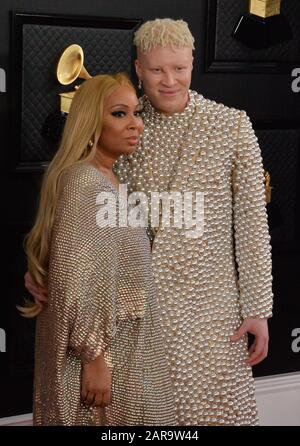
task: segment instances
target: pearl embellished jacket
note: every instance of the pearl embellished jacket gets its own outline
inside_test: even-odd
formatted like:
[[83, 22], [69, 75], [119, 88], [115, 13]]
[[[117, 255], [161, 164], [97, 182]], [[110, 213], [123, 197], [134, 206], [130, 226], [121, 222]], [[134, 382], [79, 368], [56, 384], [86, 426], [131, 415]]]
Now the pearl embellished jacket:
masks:
[[186, 237], [186, 228], [159, 225], [155, 230], [152, 252], [154, 270], [168, 359], [175, 391], [178, 424], [257, 424], [257, 413], [251, 367], [245, 363], [248, 353], [246, 336], [235, 344], [229, 340], [244, 318], [269, 318], [272, 314], [272, 297], [271, 251], [267, 217], [263, 168], [260, 149], [249, 119], [245, 112], [211, 101], [191, 90], [188, 104], [184, 112], [168, 116], [156, 111], [147, 98], [143, 97], [145, 130], [139, 147], [134, 154], [120, 159], [116, 167], [121, 180], [129, 184], [132, 191], [143, 191], [150, 196], [152, 191], [169, 191], [203, 193], [204, 226], [202, 234], [195, 238]]

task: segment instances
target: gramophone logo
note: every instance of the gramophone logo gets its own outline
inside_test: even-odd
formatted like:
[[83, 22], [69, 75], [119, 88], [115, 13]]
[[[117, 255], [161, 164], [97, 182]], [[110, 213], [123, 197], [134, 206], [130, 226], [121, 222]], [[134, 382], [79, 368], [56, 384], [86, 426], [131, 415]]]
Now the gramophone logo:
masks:
[[0, 93], [5, 93], [6, 91], [6, 74], [4, 69], [0, 68]]
[[[72, 44], [65, 49], [61, 55], [58, 62], [56, 72], [57, 79], [60, 84], [64, 86], [68, 86], [80, 78], [86, 80], [92, 77], [87, 71], [84, 65], [84, 55], [82, 47], [76, 44]], [[59, 93], [60, 99], [60, 109], [53, 112], [46, 118], [42, 131], [42, 136], [49, 142], [57, 144], [59, 141], [65, 123], [66, 117], [69, 111], [73, 97], [80, 85], [74, 85], [72, 90], [66, 91]]]
[[[81, 46], [76, 44], [72, 44], [64, 50], [59, 60], [57, 67], [57, 79], [61, 85], [70, 85], [79, 78], [86, 80], [92, 77], [87, 71], [83, 64], [84, 62], [84, 55], [83, 50]], [[60, 94], [61, 98], [61, 111], [68, 114], [71, 103], [73, 97], [75, 93], [78, 86], [75, 86], [75, 90]]]

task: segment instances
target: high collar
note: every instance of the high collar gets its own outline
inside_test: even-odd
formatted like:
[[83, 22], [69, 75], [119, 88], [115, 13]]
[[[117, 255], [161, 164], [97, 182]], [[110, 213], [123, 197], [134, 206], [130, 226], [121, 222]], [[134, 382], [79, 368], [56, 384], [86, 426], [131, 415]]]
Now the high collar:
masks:
[[143, 106], [143, 114], [145, 118], [157, 123], [161, 122], [167, 124], [174, 124], [178, 123], [182, 124], [189, 121], [194, 112], [196, 101], [197, 93], [189, 89], [189, 99], [187, 104], [185, 108], [182, 112], [177, 112], [171, 115], [167, 115], [155, 109], [152, 105], [148, 97], [145, 95], [141, 98], [141, 102]]

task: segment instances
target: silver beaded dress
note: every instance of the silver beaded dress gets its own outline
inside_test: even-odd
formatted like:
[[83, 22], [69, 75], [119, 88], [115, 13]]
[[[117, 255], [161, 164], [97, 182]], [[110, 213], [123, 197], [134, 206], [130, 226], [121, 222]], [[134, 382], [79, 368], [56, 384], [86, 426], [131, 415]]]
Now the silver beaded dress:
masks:
[[[115, 201], [119, 205], [118, 192], [93, 166], [81, 163], [71, 167], [63, 175], [60, 186], [60, 191], [51, 238], [48, 290], [48, 303], [37, 319], [35, 364], [34, 403], [34, 425], [171, 425], [175, 423], [174, 397], [164, 347], [157, 306], [149, 240], [144, 228], [115, 227], [105, 226], [105, 213], [99, 211], [105, 200], [110, 200], [112, 210]], [[98, 408], [90, 409], [83, 404], [80, 397], [82, 364], [97, 358], [103, 352], [112, 374], [112, 403], [104, 409]], [[102, 197], [99, 202], [99, 193], [108, 194]]]
[[266, 209], [262, 158], [255, 134], [246, 113], [206, 99], [191, 90], [188, 104], [184, 111], [170, 116], [163, 115], [154, 109], [147, 98], [143, 97], [145, 130], [140, 146], [136, 152], [128, 157], [122, 156], [116, 167], [121, 180], [127, 182], [132, 190], [144, 191], [149, 198], [151, 191], [201, 192], [204, 197], [204, 222], [203, 233], [194, 238], [188, 237], [185, 228], [161, 226], [152, 230], [155, 234], [152, 248], [154, 273], [157, 286], [161, 320], [167, 352], [167, 356], [175, 391], [176, 421], [179, 425], [258, 425], [252, 368], [245, 363], [247, 356], [247, 335], [235, 344], [229, 340], [244, 318], [266, 318], [272, 316], [272, 299], [271, 251]]

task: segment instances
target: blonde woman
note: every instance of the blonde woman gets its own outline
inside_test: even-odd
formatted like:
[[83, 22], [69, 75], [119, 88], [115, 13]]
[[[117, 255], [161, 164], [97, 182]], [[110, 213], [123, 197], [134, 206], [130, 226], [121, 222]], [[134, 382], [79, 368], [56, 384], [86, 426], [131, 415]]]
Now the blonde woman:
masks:
[[143, 128], [140, 107], [132, 84], [124, 74], [96, 76], [83, 84], [74, 97], [59, 149], [45, 175], [36, 222], [27, 239], [26, 247], [30, 274], [39, 285], [48, 287], [47, 305], [36, 304], [23, 310], [24, 316], [37, 316], [34, 399], [34, 425], [155, 425], [174, 424], [174, 404], [158, 320], [152, 272], [149, 241], [144, 228], [113, 227], [98, 216], [103, 203], [101, 193], [118, 203], [118, 181], [112, 170], [115, 160], [122, 154], [129, 154], [134, 151]]

